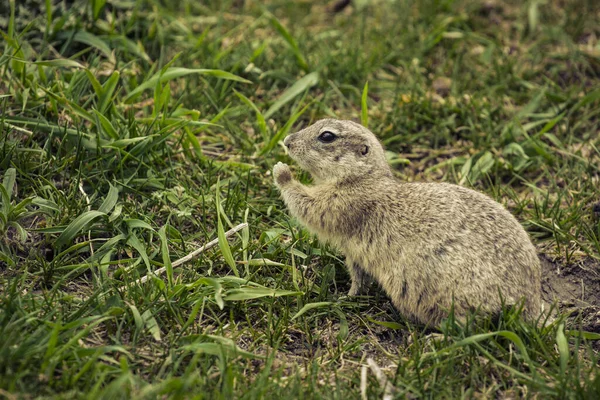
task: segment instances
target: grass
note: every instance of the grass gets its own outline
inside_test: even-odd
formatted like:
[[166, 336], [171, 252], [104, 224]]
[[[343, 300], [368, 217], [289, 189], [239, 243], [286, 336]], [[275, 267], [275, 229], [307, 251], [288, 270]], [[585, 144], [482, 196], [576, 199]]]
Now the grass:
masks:
[[[288, 132], [326, 115], [363, 121], [381, 138], [400, 179], [456, 182], [486, 192], [508, 207], [530, 232], [541, 254], [582, 282], [596, 279], [600, 270], [600, 227], [597, 212], [600, 182], [600, 8], [593, 0], [568, 2], [388, 1], [358, 1], [335, 15], [319, 2], [275, 0], [264, 3], [252, 1], [66, 0], [10, 0], [0, 5], [0, 170], [0, 397], [121, 398], [351, 398], [383, 396], [386, 387], [366, 365], [369, 358], [382, 369], [398, 398], [432, 397], [451, 398], [599, 398], [598, 342], [600, 327], [563, 314], [545, 327], [524, 322], [516, 309], [461, 325], [451, 318], [439, 327], [418, 327], [398, 314], [380, 290], [359, 298], [348, 298], [349, 279], [338, 253], [315, 240], [287, 215], [268, 172], [277, 161], [288, 161], [279, 142]], [[219, 246], [176, 268], [174, 262], [217, 237]], [[245, 221], [249, 226], [227, 240], [224, 232]], [[162, 267], [167, 271], [142, 283], [135, 281]]]

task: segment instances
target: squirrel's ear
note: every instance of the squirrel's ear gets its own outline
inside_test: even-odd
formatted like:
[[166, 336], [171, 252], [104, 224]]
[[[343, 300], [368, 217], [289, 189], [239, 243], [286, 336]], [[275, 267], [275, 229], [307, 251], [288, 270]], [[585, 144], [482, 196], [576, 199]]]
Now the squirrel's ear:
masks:
[[369, 151], [369, 147], [366, 145], [365, 145], [361, 148], [360, 152], [363, 156], [367, 155]]

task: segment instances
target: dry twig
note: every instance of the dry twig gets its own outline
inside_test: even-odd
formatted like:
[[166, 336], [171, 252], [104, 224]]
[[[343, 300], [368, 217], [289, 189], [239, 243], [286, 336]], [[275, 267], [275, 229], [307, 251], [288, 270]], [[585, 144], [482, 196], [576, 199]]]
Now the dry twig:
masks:
[[[215, 239], [206, 244], [182, 258], [172, 262], [172, 268], [176, 268], [182, 264], [191, 260], [196, 257], [204, 251], [209, 249], [213, 247], [218, 244], [218, 238]], [[228, 238], [232, 236], [243, 228], [247, 227], [247, 223], [243, 223], [236, 226], [225, 233], [225, 237]], [[152, 276], [149, 274], [135, 281], [134, 284], [145, 283]], [[153, 271], [152, 275], [156, 276], [165, 272], [167, 267], [163, 267]]]

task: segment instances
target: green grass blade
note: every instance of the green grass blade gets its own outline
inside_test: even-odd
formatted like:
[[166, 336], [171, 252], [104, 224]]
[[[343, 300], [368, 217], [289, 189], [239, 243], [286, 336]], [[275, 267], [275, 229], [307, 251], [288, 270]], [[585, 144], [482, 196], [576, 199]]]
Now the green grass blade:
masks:
[[367, 102], [368, 98], [368, 82], [366, 82], [364, 87], [363, 90], [361, 100], [361, 122], [363, 126], [368, 127], [368, 106]]
[[58, 36], [60, 39], [71, 40], [84, 44], [88, 45], [98, 50], [105, 56], [110, 60], [113, 60], [113, 57], [111, 49], [107, 43], [103, 40], [90, 32], [86, 31], [78, 31], [74, 33], [72, 31], [60, 32]]
[[217, 225], [218, 233], [218, 244], [224, 259], [234, 273], [236, 277], [239, 277], [239, 273], [230, 248], [225, 232], [222, 220], [222, 216], [223, 212], [220, 202], [219, 190], [220, 192], [220, 185], [221, 184], [217, 183], [216, 188], [216, 197], [215, 199], [217, 212], [218, 226]]
[[147, 309], [141, 316], [145, 326], [151, 334], [154, 339], [158, 342], [162, 341], [162, 336], [160, 328], [156, 319], [152, 314], [151, 309]]
[[222, 295], [223, 291], [222, 285], [220, 283], [218, 279], [211, 278], [207, 277], [203, 277], [196, 282], [203, 284], [213, 287], [214, 291], [214, 296], [215, 302], [221, 310], [224, 308], [224, 303]]
[[155, 87], [157, 83], [163, 84], [168, 81], [186, 76], [192, 74], [197, 74], [215, 77], [221, 79], [230, 80], [243, 83], [252, 83], [252, 82], [231, 73], [222, 70], [206, 69], [193, 69], [178, 67], [169, 67], [163, 72], [158, 72], [149, 79], [130, 92], [124, 99], [124, 102], [128, 102], [136, 96], [146, 90]]
[[6, 195], [8, 199], [9, 202], [12, 197], [13, 191], [13, 190], [16, 180], [16, 169], [14, 168], [9, 168], [4, 174], [2, 185], [6, 191]]
[[3, 184], [0, 187], [0, 198], [2, 207], [1, 208], [0, 217], [2, 220], [2, 225], [6, 225], [8, 222], [8, 218], [10, 214], [12, 206], [11, 205], [11, 201], [7, 191], [6, 190]]
[[101, 217], [106, 217], [106, 213], [99, 211], [94, 210], [90, 210], [85, 212], [79, 216], [68, 225], [57, 239], [55, 243], [55, 248], [61, 248], [71, 243], [74, 238], [82, 231], [94, 220]]
[[141, 242], [135, 233], [132, 232], [128, 238], [127, 243], [137, 251], [140, 255], [146, 266], [149, 274], [151, 271], [151, 266], [150, 262], [145, 246]]
[[67, 59], [54, 59], [52, 60], [45, 60], [41, 61], [31, 62], [31, 64], [35, 65], [51, 67], [64, 67], [71, 68], [71, 67], [84, 69], [85, 67], [81, 64], [73, 60]]
[[297, 81], [280, 96], [267, 111], [264, 115], [264, 119], [268, 119], [276, 113], [279, 109], [299, 95], [305, 92], [305, 91], [318, 84], [319, 80], [319, 75], [317, 72], [313, 72], [306, 75]]
[[106, 0], [92, 0], [93, 19], [96, 20], [100, 17], [100, 14], [106, 3]]
[[294, 113], [291, 117], [286, 123], [273, 137], [265, 147], [260, 151], [260, 155], [264, 155], [270, 152], [277, 144], [281, 140], [288, 134], [292, 127], [295, 123], [309, 108], [313, 103], [311, 102], [305, 106], [299, 111]]
[[220, 356], [224, 353], [229, 355], [233, 357], [239, 356], [247, 358], [256, 359], [264, 358], [244, 350], [234, 345], [226, 345], [222, 343], [209, 343], [205, 342], [203, 343], [194, 343], [182, 346], [179, 350], [187, 351], [199, 354], [207, 354], [215, 356]]
[[88, 79], [93, 88], [97, 98], [101, 98], [100, 97], [104, 91], [103, 87], [97, 79], [89, 69], [86, 69], [85, 72]]
[[167, 239], [166, 234], [167, 225], [165, 225], [157, 232], [161, 242], [161, 249], [163, 264], [166, 269], [168, 287], [171, 288], [173, 287], [173, 269], [170, 257]]
[[531, 369], [535, 367], [531, 364], [531, 360], [528, 353], [525, 345], [521, 338], [515, 333], [510, 331], [504, 331], [500, 331], [488, 333], [478, 334], [470, 336], [456, 343], [451, 346], [444, 349], [444, 351], [449, 351], [455, 348], [458, 348], [474, 344], [497, 336], [501, 336], [513, 342], [519, 350], [526, 362], [528, 362]]
[[298, 318], [304, 314], [309, 311], [317, 308], [321, 308], [330, 307], [336, 303], [333, 302], [317, 302], [313, 303], [306, 304], [290, 319], [294, 320]]
[[587, 340], [600, 340], [600, 333], [584, 331], [570, 330], [565, 330], [565, 334], [572, 337], [578, 337], [583, 338]]
[[98, 211], [107, 214], [113, 209], [116, 204], [118, 200], [118, 188], [109, 183], [109, 191], [103, 202], [98, 209]]
[[76, 114], [87, 120], [87, 121], [94, 122], [93, 114], [87, 111], [79, 105], [74, 102], [63, 96], [60, 96], [44, 88], [41, 89], [61, 104], [69, 108]]
[[233, 289], [226, 292], [224, 298], [227, 301], [238, 301], [254, 299], [266, 297], [272, 297], [293, 296], [302, 295], [303, 292], [287, 290], [278, 290], [266, 288], [241, 288], [239, 289]]
[[131, 311], [136, 329], [135, 330], [135, 336], [139, 335], [139, 334], [142, 330], [144, 326], [144, 322], [140, 313], [137, 307], [133, 304], [127, 304]]
[[567, 368], [570, 356], [569, 346], [565, 335], [564, 328], [564, 323], [559, 325], [557, 329], [556, 336], [556, 342], [560, 358], [560, 368], [562, 374], [566, 373]]
[[24, 227], [15, 221], [9, 221], [7, 225], [10, 227], [13, 227], [16, 231], [19, 239], [21, 243], [23, 243], [27, 240], [28, 236], [28, 234]]
[[134, 229], [138, 228], [147, 230], [154, 231], [154, 229], [151, 225], [146, 222], [139, 219], [124, 219], [124, 221], [127, 225], [129, 229]]
[[119, 136], [117, 132], [110, 121], [102, 114], [98, 111], [94, 109], [92, 109], [92, 111], [95, 115], [99, 123], [103, 130], [110, 138], [114, 140], [118, 140]]
[[267, 126], [266, 123], [265, 118], [261, 112], [255, 104], [243, 94], [239, 92], [234, 89], [234, 92], [238, 98], [255, 112], [258, 127], [264, 140], [267, 140], [268, 136]]
[[309, 68], [307, 63], [305, 59], [300, 50], [297, 42], [283, 25], [279, 21], [278, 19], [271, 15], [270, 22], [271, 24], [284, 39], [288, 44], [292, 50], [296, 59], [298, 66], [306, 72], [308, 72]]
[[102, 93], [98, 99], [98, 111], [103, 114], [104, 114], [106, 110], [109, 106], [111, 104], [112, 98], [116, 88], [119, 81], [120, 75], [118, 71], [114, 71], [111, 75], [109, 79], [104, 83]]

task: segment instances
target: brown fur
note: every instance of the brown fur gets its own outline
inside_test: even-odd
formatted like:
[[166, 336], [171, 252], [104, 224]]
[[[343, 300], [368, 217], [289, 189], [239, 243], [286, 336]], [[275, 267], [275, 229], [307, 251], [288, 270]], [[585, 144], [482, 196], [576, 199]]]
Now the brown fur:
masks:
[[[307, 187], [295, 180], [286, 164], [278, 163], [273, 170], [275, 181], [291, 214], [322, 240], [338, 248], [346, 257], [346, 264], [352, 279], [350, 295], [358, 294], [371, 276], [380, 284], [400, 312], [422, 323], [438, 323], [454, 303], [456, 316], [462, 317], [470, 309], [479, 308], [493, 313], [501, 308], [501, 294], [507, 304], [514, 304], [525, 297], [526, 316], [533, 317], [540, 313], [540, 263], [535, 250], [527, 234], [515, 218], [498, 203], [481, 193], [460, 186], [443, 183], [404, 183], [395, 179], [385, 158], [383, 147], [369, 130], [353, 122], [327, 119], [289, 136], [284, 141], [292, 158], [313, 176], [315, 184]], [[334, 132], [339, 138], [331, 143], [323, 143], [316, 139], [324, 131]]]

